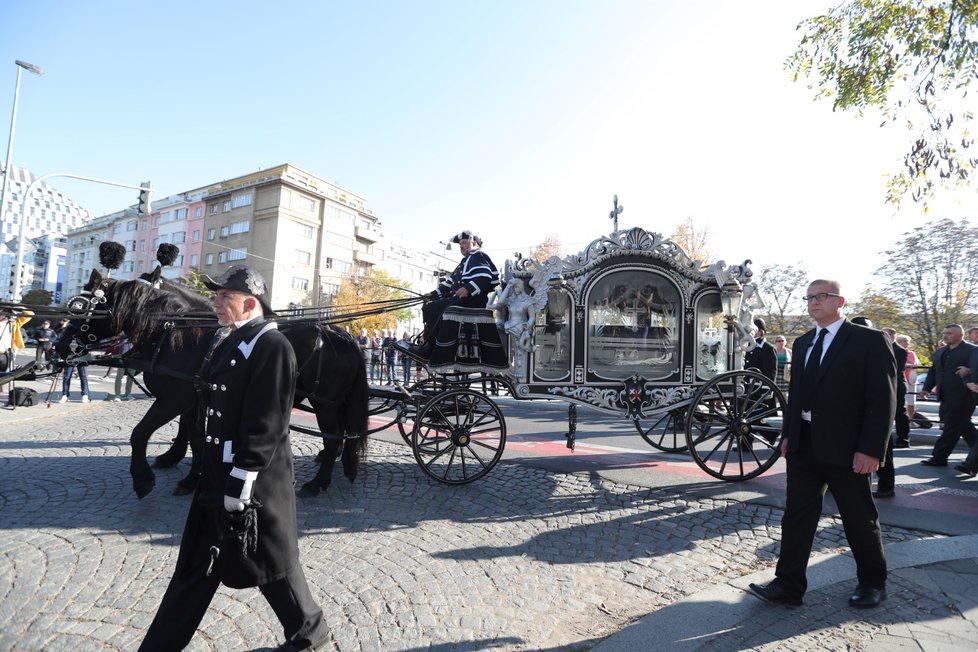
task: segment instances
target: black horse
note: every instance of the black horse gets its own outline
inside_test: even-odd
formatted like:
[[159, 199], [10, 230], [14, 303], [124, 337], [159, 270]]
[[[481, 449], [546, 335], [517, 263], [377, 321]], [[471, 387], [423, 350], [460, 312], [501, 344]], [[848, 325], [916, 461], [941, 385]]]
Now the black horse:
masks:
[[[197, 394], [204, 389], [195, 377], [201, 370], [219, 328], [207, 298], [159, 278], [159, 269], [147, 279], [124, 281], [104, 278], [94, 269], [85, 290], [86, 294], [68, 304], [85, 319], [73, 319], [67, 336], [58, 342], [58, 352], [66, 361], [97, 348], [102, 342], [124, 333], [134, 346], [121, 365], [142, 372], [147, 390], [157, 399], [131, 433], [131, 472], [135, 492], [141, 499], [155, 487], [155, 476], [146, 458], [148, 440], [155, 431], [179, 415], [181, 423], [172, 448], [157, 458], [155, 466], [173, 466], [184, 457], [188, 445], [197, 452], [204, 430], [203, 402]], [[296, 390], [296, 407], [305, 399], [315, 414], [325, 444], [317, 477], [303, 485], [299, 495], [313, 496], [329, 486], [335, 461], [341, 450], [344, 473], [352, 482], [356, 475], [361, 458], [365, 456], [369, 391], [360, 348], [350, 335], [338, 329], [315, 323], [283, 324], [281, 330], [293, 347], [299, 366]], [[175, 494], [188, 493], [197, 484], [199, 453], [194, 455], [190, 474], [179, 483]]]

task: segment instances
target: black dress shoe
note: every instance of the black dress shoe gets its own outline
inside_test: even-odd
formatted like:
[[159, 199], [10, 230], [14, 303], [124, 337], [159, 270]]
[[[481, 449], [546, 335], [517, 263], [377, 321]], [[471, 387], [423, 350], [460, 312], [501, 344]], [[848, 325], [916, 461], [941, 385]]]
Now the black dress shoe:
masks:
[[420, 362], [427, 362], [429, 356], [423, 347], [405, 342], [399, 341], [393, 344], [394, 348], [404, 354]]
[[959, 463], [954, 466], [954, 469], [961, 473], [969, 476], [974, 477], [978, 474], [978, 470], [964, 463]]
[[854, 593], [849, 599], [849, 604], [854, 607], [861, 608], [871, 608], [879, 606], [882, 601], [886, 599], [886, 593], [885, 588], [879, 589], [860, 584], [857, 587]]
[[305, 646], [292, 642], [288, 641], [281, 645], [275, 648], [276, 652], [316, 652], [325, 649], [325, 646], [333, 640], [331, 632], [329, 632], [323, 637]]
[[890, 498], [895, 496], [895, 492], [893, 489], [885, 490], [878, 489], [874, 491], [873, 490], [872, 494], [874, 498]]
[[910, 448], [910, 441], [898, 440], [893, 445], [893, 449], [905, 449]]
[[940, 460], [932, 457], [921, 461], [920, 463], [926, 466], [939, 467], [947, 467], [947, 460]]
[[784, 604], [790, 606], [798, 606], [802, 605], [802, 597], [797, 595], [787, 593], [781, 585], [775, 580], [766, 585], [762, 585], [751, 583], [749, 585], [750, 590], [765, 601], [771, 604]]

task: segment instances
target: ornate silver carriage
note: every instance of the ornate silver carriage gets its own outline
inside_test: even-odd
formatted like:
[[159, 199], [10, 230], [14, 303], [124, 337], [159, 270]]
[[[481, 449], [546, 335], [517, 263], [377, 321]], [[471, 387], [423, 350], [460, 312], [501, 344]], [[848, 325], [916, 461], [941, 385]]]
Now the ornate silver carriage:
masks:
[[439, 374], [409, 391], [410, 398], [391, 399], [400, 406], [397, 422], [424, 470], [443, 482], [469, 482], [487, 473], [500, 457], [505, 443], [505, 420], [499, 407], [485, 390], [487, 382], [519, 399], [560, 399], [569, 401], [570, 447], [576, 423], [576, 403], [628, 416], [647, 443], [667, 453], [688, 450], [697, 464], [710, 475], [728, 481], [751, 479], [767, 470], [779, 459], [778, 441], [785, 398], [772, 380], [753, 370], [742, 370], [743, 354], [754, 346], [752, 315], [761, 303], [747, 262], [728, 266], [722, 261], [707, 265], [690, 259], [680, 246], [656, 233], [632, 227], [592, 241], [581, 253], [540, 261], [520, 256], [504, 264], [504, 284], [491, 304], [509, 357], [510, 367], [497, 375], [460, 378]]

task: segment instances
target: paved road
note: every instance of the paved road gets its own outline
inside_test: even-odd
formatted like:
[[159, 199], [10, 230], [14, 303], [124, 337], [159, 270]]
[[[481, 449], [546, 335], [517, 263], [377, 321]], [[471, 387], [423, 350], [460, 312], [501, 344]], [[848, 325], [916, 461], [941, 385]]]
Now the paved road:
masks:
[[[743, 619], [700, 640], [709, 649], [782, 646], [786, 637], [794, 649], [869, 649], [910, 617], [888, 608], [866, 616], [844, 607], [853, 569], [835, 553], [845, 542], [838, 520], [826, 515], [815, 546], [822, 564], [842, 566], [841, 583], [825, 582], [813, 591], [799, 621], [788, 632], [782, 613], [760, 604], [737, 586], [753, 573], [769, 574], [778, 550], [780, 508], [761, 500], [742, 501], [678, 487], [619, 483], [597, 472], [558, 473], [531, 463], [502, 462], [485, 481], [462, 487], [444, 487], [424, 477], [403, 445], [374, 440], [365, 473], [353, 486], [341, 479], [325, 496], [299, 502], [300, 547], [306, 572], [336, 637], [336, 650], [548, 650], [631, 649], [635, 632], [652, 649], [676, 649], [680, 639], [661, 623], [653, 626], [664, 638], [653, 638], [639, 625], [606, 639], [646, 614], [660, 614], [700, 635], [707, 624], [694, 608], [722, 589], [708, 612]], [[132, 494], [127, 471], [128, 433], [148, 402], [72, 404], [0, 412], [0, 529], [0, 650], [134, 650], [152, 617], [172, 571], [188, 499], [169, 495], [185, 468], [160, 471], [156, 491], [140, 502]], [[256, 591], [221, 589], [190, 650], [270, 649], [282, 640], [275, 620]], [[941, 632], [968, 635], [971, 622], [944, 589], [945, 566], [928, 565], [917, 574], [941, 583], [924, 592], [920, 580], [895, 576], [888, 605], [912, 605], [921, 622]], [[907, 546], [923, 540], [956, 541], [927, 530], [887, 527], [886, 543]], [[299, 481], [313, 476], [314, 439], [298, 436], [294, 443]], [[161, 453], [174, 428], [158, 435], [150, 453]]]

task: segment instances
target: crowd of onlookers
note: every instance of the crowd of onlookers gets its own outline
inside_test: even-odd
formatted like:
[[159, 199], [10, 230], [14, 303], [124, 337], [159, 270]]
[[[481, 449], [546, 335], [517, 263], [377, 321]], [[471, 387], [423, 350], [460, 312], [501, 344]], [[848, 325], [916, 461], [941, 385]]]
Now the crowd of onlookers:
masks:
[[368, 380], [373, 383], [390, 385], [399, 384], [407, 385], [419, 381], [423, 371], [422, 366], [406, 355], [401, 354], [393, 344], [399, 341], [410, 345], [412, 339], [407, 331], [403, 332], [400, 338], [396, 338], [396, 331], [392, 329], [374, 330], [372, 337], [366, 328], [361, 328], [359, 336], [356, 338], [362, 352]]

